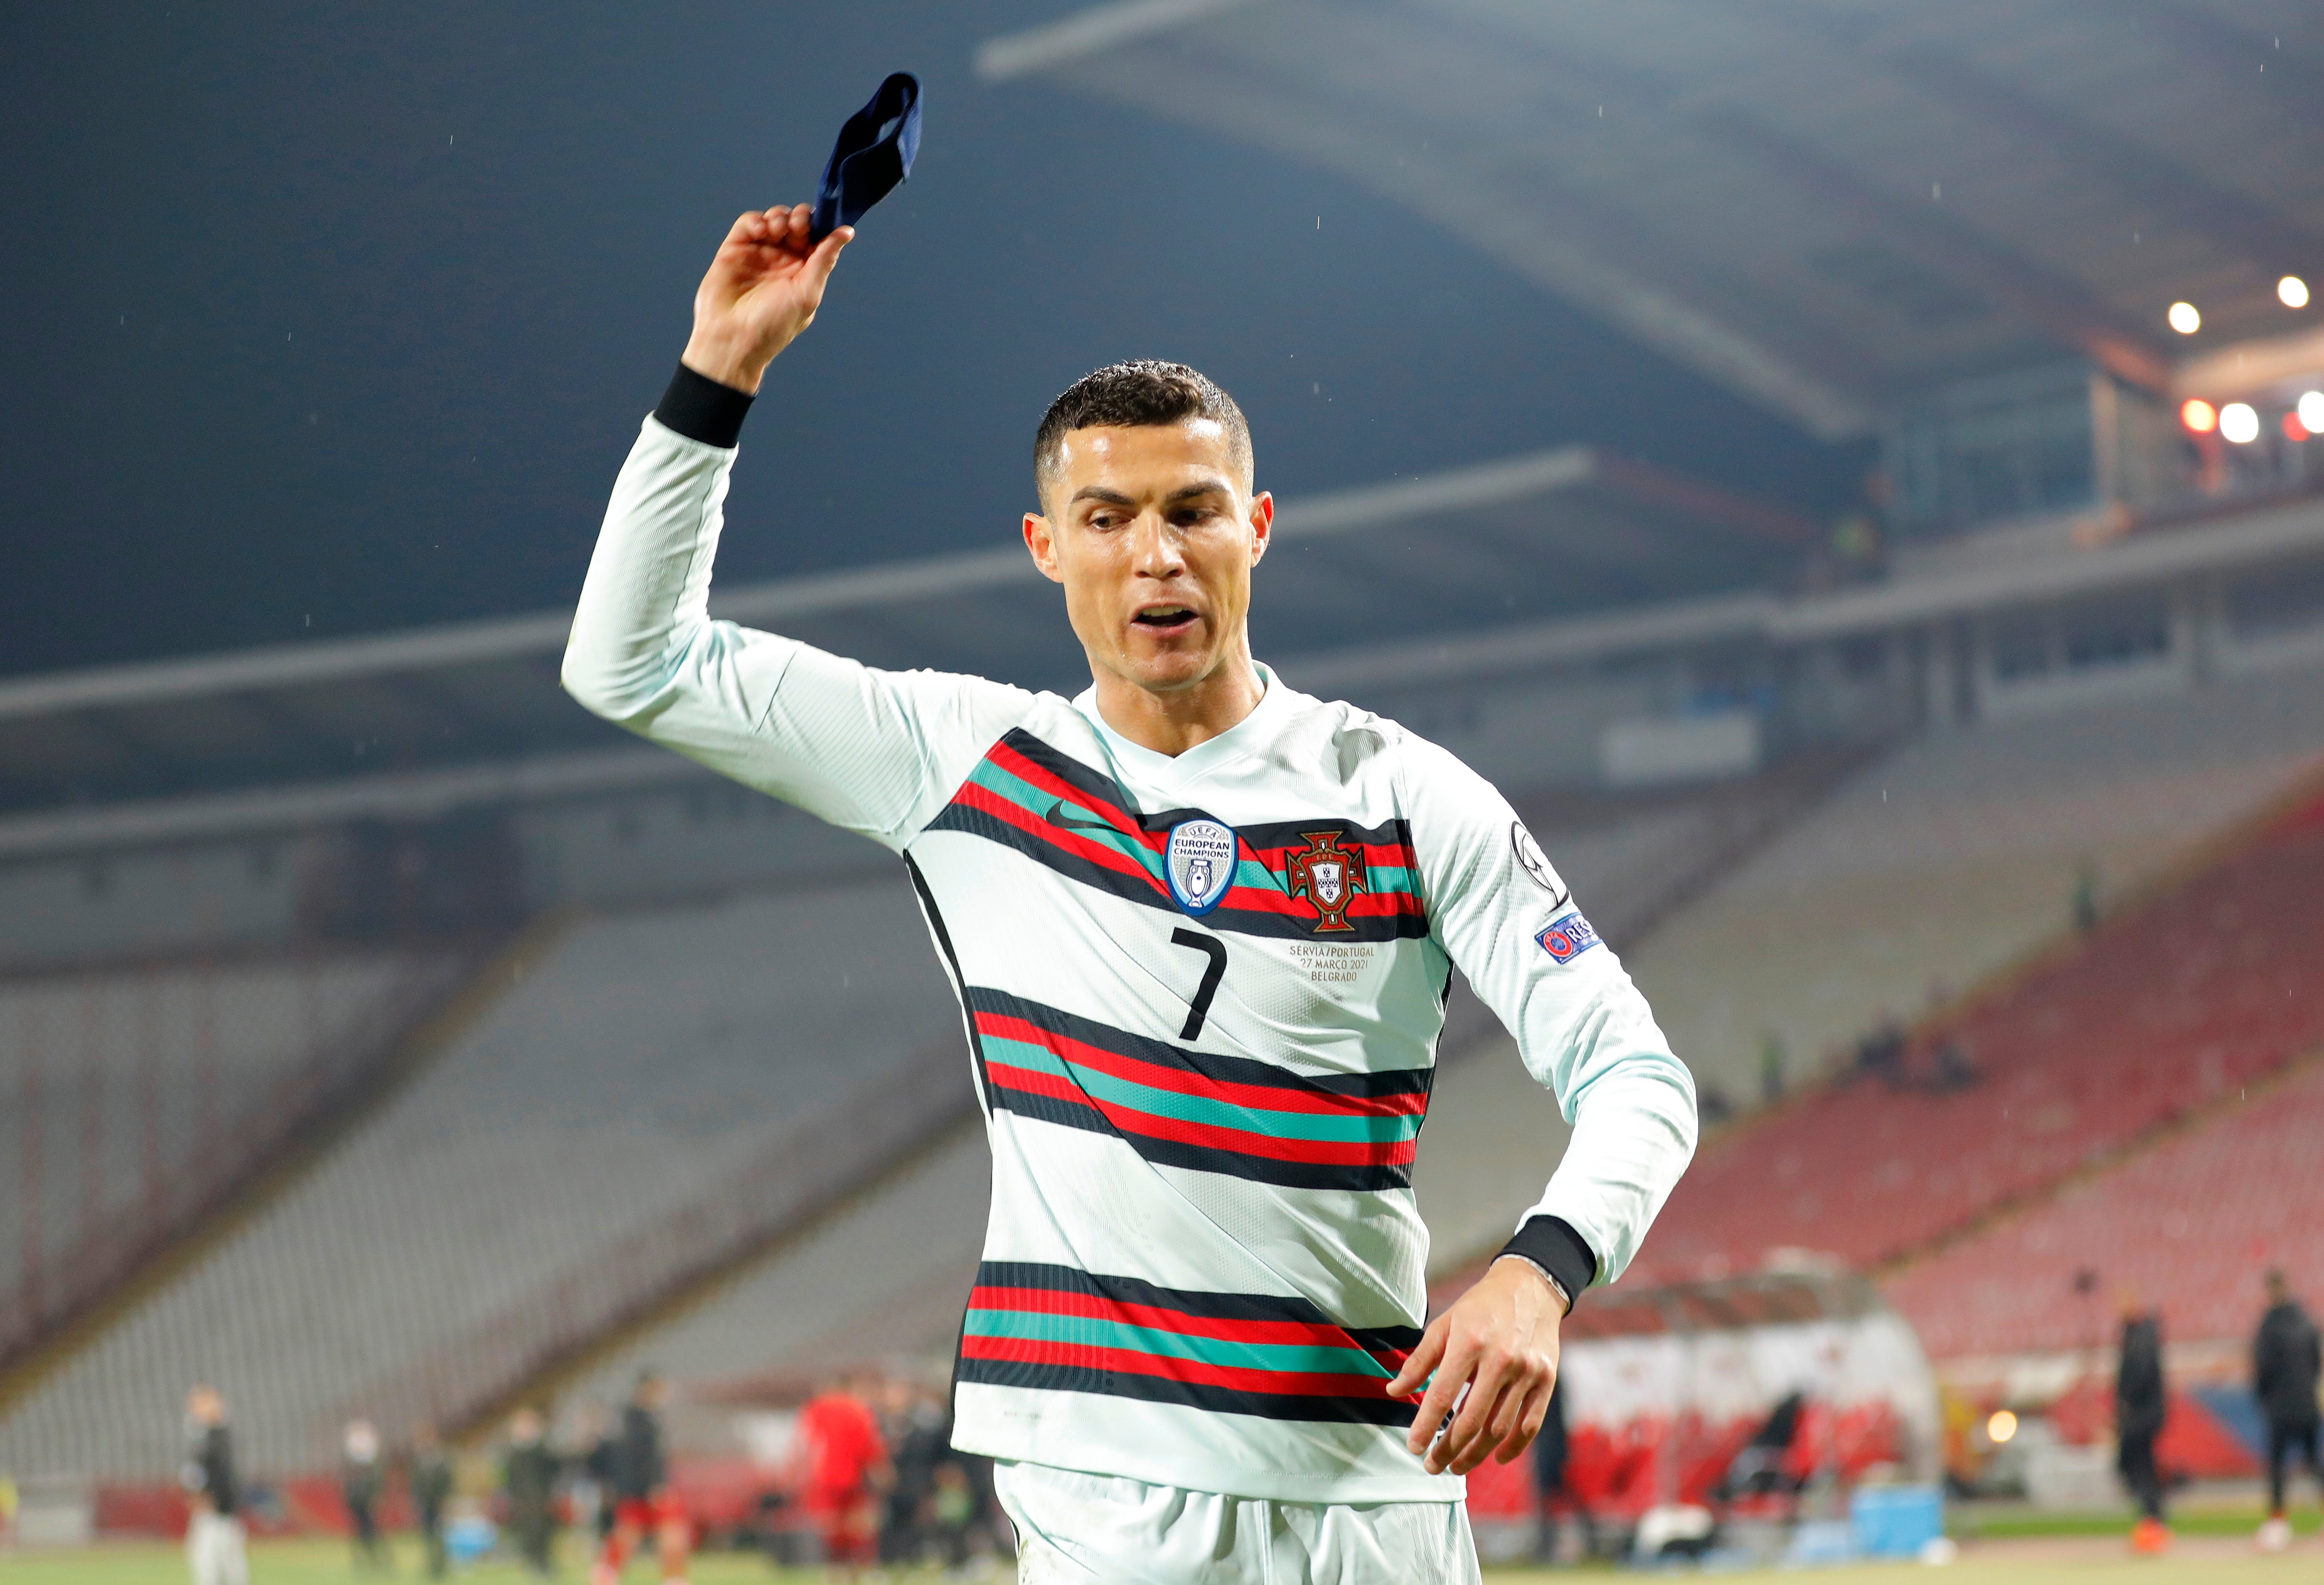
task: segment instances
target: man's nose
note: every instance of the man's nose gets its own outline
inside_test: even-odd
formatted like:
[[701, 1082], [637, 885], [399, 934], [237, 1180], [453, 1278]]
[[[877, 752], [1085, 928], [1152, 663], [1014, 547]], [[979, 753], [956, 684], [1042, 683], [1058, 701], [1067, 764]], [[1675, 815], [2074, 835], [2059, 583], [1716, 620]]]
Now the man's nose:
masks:
[[1166, 578], [1179, 575], [1184, 569], [1183, 548], [1177, 534], [1161, 513], [1143, 513], [1137, 523], [1134, 553], [1136, 569], [1140, 575]]

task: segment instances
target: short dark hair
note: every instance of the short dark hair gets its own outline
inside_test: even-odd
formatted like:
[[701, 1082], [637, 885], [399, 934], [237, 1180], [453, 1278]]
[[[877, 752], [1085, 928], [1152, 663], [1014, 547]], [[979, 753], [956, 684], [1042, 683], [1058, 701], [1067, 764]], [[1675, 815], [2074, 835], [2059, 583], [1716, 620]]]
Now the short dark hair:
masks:
[[1064, 436], [1084, 428], [1163, 426], [1199, 418], [1215, 420], [1225, 429], [1232, 453], [1247, 473], [1252, 465], [1252, 445], [1246, 418], [1233, 399], [1213, 380], [1185, 364], [1142, 358], [1111, 364], [1082, 376], [1052, 401], [1037, 431], [1034, 451], [1037, 490], [1056, 474]]

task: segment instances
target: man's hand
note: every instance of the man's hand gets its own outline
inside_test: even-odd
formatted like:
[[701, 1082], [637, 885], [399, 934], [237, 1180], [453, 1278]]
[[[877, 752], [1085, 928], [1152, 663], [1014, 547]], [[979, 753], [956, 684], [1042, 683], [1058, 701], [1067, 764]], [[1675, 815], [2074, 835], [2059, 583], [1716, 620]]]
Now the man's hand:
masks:
[[[1467, 1474], [1493, 1454], [1505, 1465], [1525, 1453], [1544, 1423], [1559, 1362], [1559, 1328], [1566, 1305], [1539, 1270], [1523, 1259], [1505, 1257], [1494, 1262], [1483, 1278], [1427, 1328], [1420, 1343], [1386, 1390], [1390, 1396], [1407, 1396], [1434, 1378], [1415, 1419], [1407, 1443], [1431, 1473]], [[1450, 1427], [1435, 1434], [1465, 1384], [1470, 1389]]]
[[694, 309], [694, 327], [681, 361], [698, 374], [746, 392], [755, 393], [770, 361], [813, 320], [839, 254], [855, 235], [852, 226], [840, 226], [816, 245], [808, 245], [812, 205], [801, 204], [742, 214], [734, 224], [697, 290]]

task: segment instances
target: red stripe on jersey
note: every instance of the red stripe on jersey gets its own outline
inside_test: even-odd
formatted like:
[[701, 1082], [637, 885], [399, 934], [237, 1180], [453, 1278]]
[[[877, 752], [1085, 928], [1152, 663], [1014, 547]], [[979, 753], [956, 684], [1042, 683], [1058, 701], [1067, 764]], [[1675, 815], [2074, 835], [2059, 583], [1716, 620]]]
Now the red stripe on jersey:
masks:
[[1346, 1396], [1385, 1397], [1381, 1378], [1363, 1374], [1276, 1371], [1255, 1368], [1225, 1366], [1121, 1349], [1037, 1340], [1011, 1339], [967, 1334], [960, 1341], [964, 1358], [1070, 1366], [1153, 1377], [1251, 1393], [1305, 1396]]
[[1157, 1088], [1211, 1099], [1252, 1110], [1320, 1115], [1390, 1116], [1424, 1114], [1428, 1096], [1419, 1092], [1374, 1096], [1346, 1096], [1304, 1085], [1287, 1074], [1285, 1088], [1213, 1079], [1191, 1069], [1174, 1067], [1127, 1055], [1046, 1029], [1024, 1018], [1004, 1014], [978, 1012], [974, 1018], [980, 1032], [1046, 1047], [1070, 1063]]

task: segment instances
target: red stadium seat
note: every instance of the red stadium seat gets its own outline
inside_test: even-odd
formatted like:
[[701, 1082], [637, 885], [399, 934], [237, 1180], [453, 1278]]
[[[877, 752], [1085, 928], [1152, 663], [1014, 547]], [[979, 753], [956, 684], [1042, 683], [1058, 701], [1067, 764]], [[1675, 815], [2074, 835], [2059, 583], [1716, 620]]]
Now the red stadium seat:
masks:
[[[1972, 1055], [1978, 1079], [1952, 1092], [1860, 1081], [1830, 1089], [1706, 1150], [1673, 1196], [1639, 1264], [1664, 1278], [1751, 1266], [1781, 1246], [1825, 1249], [1858, 1266], [1877, 1267], [1969, 1230], [1997, 1210], [2054, 1192], [2061, 1182], [2202, 1110], [2229, 1105], [2324, 1043], [2324, 814], [2311, 808], [2282, 822], [2241, 852], [2107, 924], [2083, 950], [1979, 1005], [1941, 1031]], [[1909, 1270], [1888, 1286], [1934, 1356], [2087, 1344], [2093, 1320], [2070, 1278], [2086, 1266], [2168, 1302], [2173, 1336], [2241, 1336], [2255, 1316], [2256, 1250], [2324, 1279], [2324, 1247], [2282, 1203], [2285, 1186], [2313, 1175], [2289, 1154], [2324, 1126], [2324, 1079], [2289, 1083], [2246, 1119], [2235, 1116], [2123, 1167], [2123, 1185], [2096, 1198], [2079, 1190], [1997, 1233]]]

